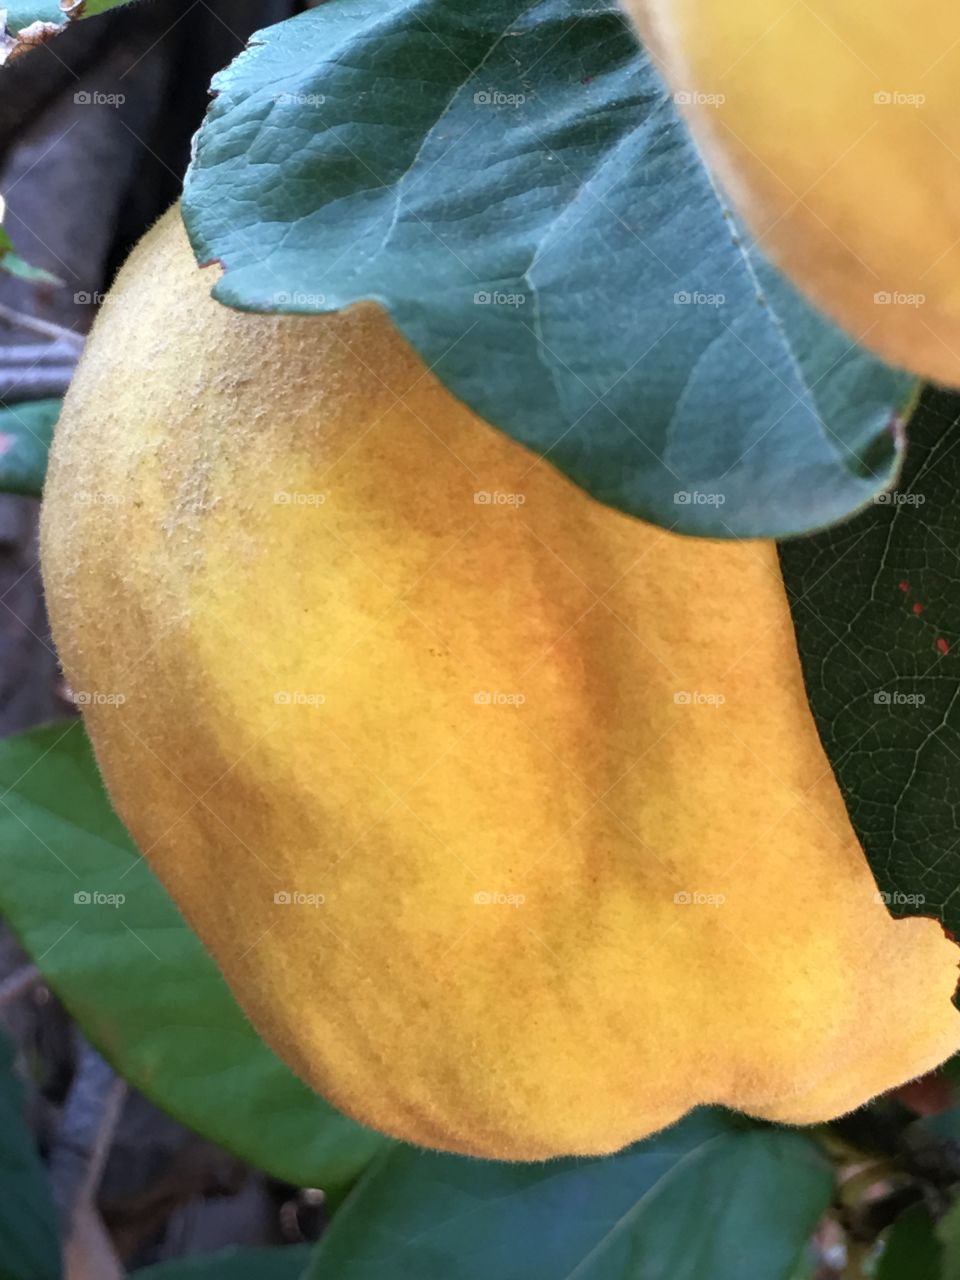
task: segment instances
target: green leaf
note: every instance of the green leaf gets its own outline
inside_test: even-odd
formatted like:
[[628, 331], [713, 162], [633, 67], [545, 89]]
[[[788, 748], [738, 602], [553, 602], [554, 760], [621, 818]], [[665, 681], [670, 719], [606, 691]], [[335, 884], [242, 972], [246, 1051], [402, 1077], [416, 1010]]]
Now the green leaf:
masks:
[[[14, 251], [13, 244], [7, 231], [0, 224], [0, 270], [24, 280], [60, 285], [63, 283], [59, 278], [44, 269], [33, 266], [27, 262]], [[3, 202], [0, 198], [0, 214], [3, 210]]]
[[294, 1246], [280, 1248], [246, 1249], [234, 1248], [221, 1251], [216, 1254], [153, 1266], [134, 1272], [130, 1280], [299, 1280], [310, 1259], [312, 1246]]
[[401, 0], [385, 7], [363, 0], [334, 0], [256, 35], [249, 49], [214, 81], [215, 95], [185, 187], [184, 218], [200, 261], [220, 260], [227, 269], [214, 294], [232, 307], [269, 312], [331, 312], [365, 298], [380, 301], [435, 373], [473, 410], [546, 458], [601, 500], [662, 525], [718, 537], [785, 534], [824, 526], [859, 508], [894, 479], [901, 442], [891, 423], [914, 384], [864, 353], [808, 307], [738, 234], [668, 92], [616, 6], [604, 0]]
[[7, 1036], [0, 1034], [0, 1275], [5, 1280], [58, 1280], [62, 1273], [58, 1221], [49, 1190], [45, 1171], [38, 1156], [33, 1138], [24, 1120], [22, 1088], [13, 1071], [14, 1049]]
[[917, 1204], [904, 1211], [885, 1235], [883, 1249], [875, 1274], [875, 1280], [944, 1280], [942, 1268], [943, 1249], [936, 1238], [934, 1224], [925, 1206]]
[[787, 1280], [831, 1197], [833, 1168], [810, 1139], [798, 1133], [753, 1124], [718, 1111], [701, 1110], [660, 1135], [605, 1160], [569, 1159], [543, 1164], [500, 1164], [395, 1147], [371, 1167], [324, 1237], [305, 1280], [567, 1280], [745, 1280]]
[[72, 722], [9, 738], [0, 744], [0, 909], [82, 1029], [119, 1072], [155, 1102], [193, 1128], [279, 1178], [321, 1188], [334, 1198], [342, 1194], [388, 1140], [360, 1128], [339, 1114], [292, 1075], [258, 1037], [237, 1006], [215, 966], [131, 842], [106, 798], [83, 728]]
[[18, 404], [12, 407], [0, 408], [0, 491], [39, 497], [41, 493], [46, 471], [48, 453], [61, 406], [61, 400], [49, 399]]
[[956, 496], [960, 490], [960, 397], [930, 389], [912, 421], [910, 453], [897, 490], [855, 520], [816, 537], [783, 545], [781, 555], [810, 701], [827, 754], [841, 786], [856, 831], [894, 914], [938, 916], [952, 932], [960, 934], [960, 840], [956, 821], [960, 795], [960, 521]]
[[0, 254], [0, 269], [8, 274], [24, 280], [55, 285], [59, 285], [63, 283], [57, 276], [42, 268], [34, 266], [14, 252], [10, 251]]

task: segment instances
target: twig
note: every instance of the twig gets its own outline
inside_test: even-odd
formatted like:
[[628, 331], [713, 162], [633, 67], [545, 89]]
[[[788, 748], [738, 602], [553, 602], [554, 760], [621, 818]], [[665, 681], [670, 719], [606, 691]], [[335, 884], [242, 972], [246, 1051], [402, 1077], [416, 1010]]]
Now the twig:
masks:
[[81, 348], [84, 343], [84, 336], [55, 323], [31, 316], [0, 303], [0, 319], [6, 320], [10, 324], [68, 342]]
[[41, 365], [34, 367], [16, 369], [6, 368], [0, 362], [0, 402], [13, 402], [18, 400], [60, 398], [64, 395], [72, 380], [75, 370], [75, 365], [67, 365], [50, 368]]
[[86, 1041], [82, 1040], [77, 1070], [63, 1110], [60, 1129], [50, 1158], [50, 1176], [54, 1197], [60, 1213], [64, 1237], [68, 1246], [72, 1237], [75, 1218], [95, 1204], [97, 1192], [127, 1091], [127, 1085]]
[[0, 345], [0, 366], [26, 366], [32, 364], [40, 364], [49, 365], [58, 363], [69, 363], [77, 360], [78, 352], [74, 344], [68, 344], [66, 348], [59, 338], [43, 343], [18, 343], [10, 345]]
[[842, 1275], [844, 1280], [867, 1280], [868, 1274], [867, 1265], [871, 1251], [871, 1245], [848, 1237], [846, 1263]]

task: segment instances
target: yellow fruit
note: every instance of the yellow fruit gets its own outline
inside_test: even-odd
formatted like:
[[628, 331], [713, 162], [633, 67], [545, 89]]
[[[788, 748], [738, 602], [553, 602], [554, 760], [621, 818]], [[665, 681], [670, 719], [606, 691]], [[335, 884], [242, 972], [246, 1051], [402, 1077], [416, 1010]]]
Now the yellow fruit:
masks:
[[960, 17], [954, 0], [913, 0], [888, 4], [858, 0], [624, 0], [687, 110], [705, 153], [762, 244], [809, 295], [856, 339], [891, 361], [930, 378], [960, 385]]
[[136, 250], [100, 315], [59, 425], [45, 508], [42, 554], [54, 628], [70, 683], [89, 694], [85, 716], [111, 793], [136, 841], [210, 949], [258, 1030], [292, 1067], [343, 1110], [371, 1127], [431, 1147], [515, 1160], [612, 1151], [671, 1122], [697, 1103], [726, 1103], [762, 1117], [802, 1123], [831, 1117], [935, 1065], [960, 1046], [960, 1017], [952, 1006], [958, 954], [934, 920], [893, 921], [880, 901], [810, 718], [774, 545], [683, 540], [605, 508], [454, 400], [373, 304], [321, 319], [238, 315], [209, 299], [215, 272], [197, 270], [175, 211]]

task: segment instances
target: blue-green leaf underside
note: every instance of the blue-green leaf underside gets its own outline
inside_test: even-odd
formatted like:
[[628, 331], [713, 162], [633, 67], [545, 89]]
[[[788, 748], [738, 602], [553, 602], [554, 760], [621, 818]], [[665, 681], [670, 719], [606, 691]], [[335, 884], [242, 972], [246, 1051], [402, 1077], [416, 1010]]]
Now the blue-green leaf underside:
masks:
[[759, 257], [731, 220], [672, 100], [616, 5], [600, 0], [401, 0], [387, 7], [364, 0], [334, 0], [266, 31], [214, 82], [216, 96], [200, 134], [185, 189], [184, 217], [199, 260], [225, 265], [215, 295], [240, 310], [310, 313], [336, 311], [364, 298], [381, 302], [436, 375], [476, 412], [543, 456], [605, 503], [683, 532], [718, 536], [787, 535], [828, 525], [863, 505], [895, 476], [902, 441], [893, 420], [910, 396], [912, 382], [856, 348]]

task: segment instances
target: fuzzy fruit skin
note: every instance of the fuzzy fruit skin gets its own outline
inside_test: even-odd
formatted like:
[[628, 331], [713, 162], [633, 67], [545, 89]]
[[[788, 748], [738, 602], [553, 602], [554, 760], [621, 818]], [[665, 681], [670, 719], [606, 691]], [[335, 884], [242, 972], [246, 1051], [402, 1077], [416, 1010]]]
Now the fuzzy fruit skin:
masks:
[[[362, 1123], [425, 1146], [514, 1161], [609, 1152], [668, 1124], [698, 1103], [725, 1103], [758, 1116], [804, 1124], [832, 1117], [936, 1065], [960, 1046], [960, 1017], [951, 1005], [959, 954], [931, 919], [892, 920], [882, 905], [811, 721], [774, 545], [684, 540], [607, 509], [455, 401], [372, 304], [326, 318], [242, 316], [209, 299], [215, 269], [197, 270], [176, 210], [135, 251], [99, 316], [58, 428], [44, 511], [43, 564], [55, 635], [74, 689], [126, 695], [121, 706], [92, 698], [85, 715], [111, 795], [137, 842], [214, 956], [261, 1035], [314, 1087]], [[524, 495], [524, 506], [475, 502], [477, 492]], [[324, 895], [322, 906], [276, 903], [277, 893]], [[677, 694], [723, 694], [723, 705], [684, 704]], [[724, 895], [723, 905], [675, 902], [676, 894]], [[524, 704], [476, 701], [478, 693], [523, 694]], [[523, 895], [523, 905], [476, 901], [476, 894]]]
[[946, 384], [960, 385], [960, 43], [956, 0], [812, 0], [804, 3], [782, 0], [624, 0], [675, 91], [684, 95], [685, 108], [706, 156], [762, 245], [810, 296], [856, 340], [895, 364]]

